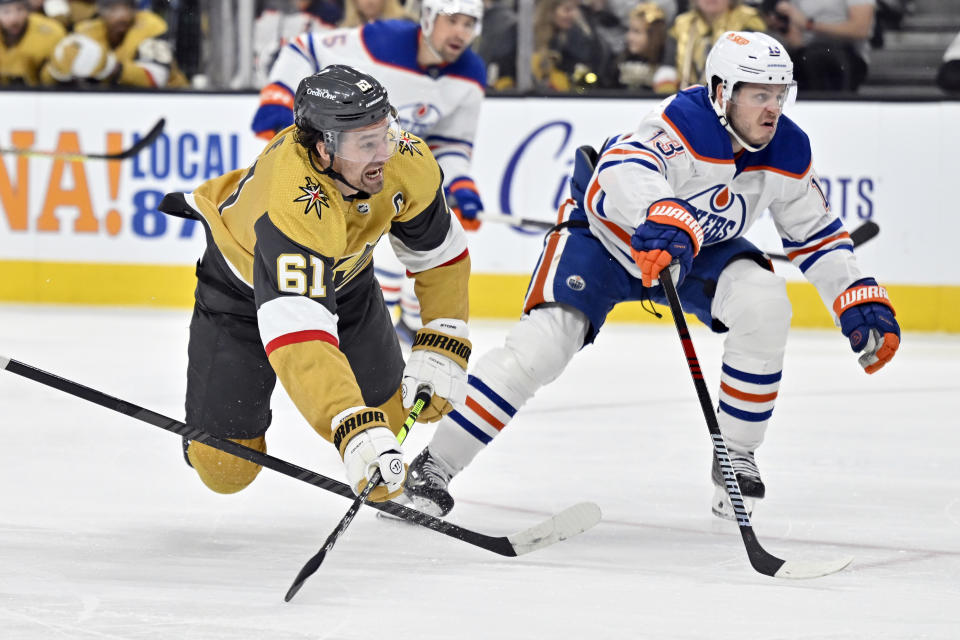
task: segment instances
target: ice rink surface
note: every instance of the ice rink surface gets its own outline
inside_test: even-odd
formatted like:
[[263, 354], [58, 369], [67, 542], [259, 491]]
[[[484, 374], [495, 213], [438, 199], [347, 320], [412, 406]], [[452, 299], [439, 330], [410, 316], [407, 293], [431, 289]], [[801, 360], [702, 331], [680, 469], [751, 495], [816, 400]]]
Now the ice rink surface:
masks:
[[[789, 559], [856, 558], [845, 572], [815, 580], [785, 581], [756, 574], [749, 565], [736, 526], [709, 514], [711, 445], [672, 323], [666, 316], [657, 326], [608, 325], [557, 382], [543, 390], [451, 486], [458, 503], [449, 519], [484, 533], [505, 536], [574, 503], [590, 499], [602, 506], [603, 521], [579, 537], [518, 558], [501, 557], [420, 527], [382, 520], [365, 508], [291, 604], [282, 598], [301, 565], [316, 551], [350, 504], [342, 498], [268, 470], [239, 495], [223, 496], [208, 491], [182, 461], [178, 436], [6, 372], [0, 372], [0, 410], [3, 448], [0, 457], [0, 637], [126, 639], [576, 639], [960, 639], [960, 338], [906, 333], [894, 363], [874, 376], [864, 375], [839, 331], [793, 331], [779, 401], [758, 461], [769, 492], [754, 514], [755, 531], [768, 552]], [[0, 353], [181, 420], [189, 312], [0, 306]], [[335, 478], [344, 477], [337, 452], [310, 430], [281, 390], [275, 398], [269, 453]], [[714, 398], [719, 375], [720, 339], [694, 323], [693, 337]], [[476, 354], [500, 342], [510, 324], [474, 322]], [[417, 426], [405, 447], [410, 459], [428, 440], [434, 427]]]

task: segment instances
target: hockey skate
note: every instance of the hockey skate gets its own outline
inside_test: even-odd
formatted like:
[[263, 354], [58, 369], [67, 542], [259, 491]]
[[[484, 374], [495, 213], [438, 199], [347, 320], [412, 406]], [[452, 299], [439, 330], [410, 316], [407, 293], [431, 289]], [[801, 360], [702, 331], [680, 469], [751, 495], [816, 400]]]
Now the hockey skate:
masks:
[[443, 517], [451, 511], [454, 505], [454, 500], [447, 489], [449, 483], [454, 474], [443, 462], [430, 455], [429, 448], [425, 448], [413, 461], [409, 466], [404, 487], [404, 495], [412, 501], [414, 507], [428, 514], [438, 517]]
[[[756, 464], [753, 452], [737, 452], [730, 449], [729, 454], [743, 500], [745, 509], [748, 515], [752, 515], [753, 508], [756, 500], [762, 499], [765, 494], [765, 487]], [[736, 520], [736, 514], [724, 485], [724, 481], [717, 458], [714, 455], [712, 467], [712, 480], [715, 486], [715, 491], [712, 504], [712, 513], [718, 517], [730, 520]]]

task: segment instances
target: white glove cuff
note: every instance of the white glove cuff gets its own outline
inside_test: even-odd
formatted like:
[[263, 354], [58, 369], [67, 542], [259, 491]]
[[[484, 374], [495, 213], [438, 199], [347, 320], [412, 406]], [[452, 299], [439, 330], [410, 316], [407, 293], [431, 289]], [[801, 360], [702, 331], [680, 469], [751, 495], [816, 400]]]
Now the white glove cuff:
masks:
[[464, 320], [452, 318], [438, 318], [427, 323], [424, 327], [429, 329], [459, 338], [467, 339], [469, 336], [469, 328]]

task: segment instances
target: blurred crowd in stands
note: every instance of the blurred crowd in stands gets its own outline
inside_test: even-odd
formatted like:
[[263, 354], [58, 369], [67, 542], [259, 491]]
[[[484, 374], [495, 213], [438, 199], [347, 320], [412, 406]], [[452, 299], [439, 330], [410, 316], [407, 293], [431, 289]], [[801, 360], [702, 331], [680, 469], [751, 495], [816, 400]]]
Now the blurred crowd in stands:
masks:
[[[778, 39], [794, 59], [797, 84], [802, 91], [856, 91], [868, 74], [871, 49], [883, 46], [884, 15], [903, 15], [906, 0], [533, 0], [530, 66], [534, 89], [539, 92], [587, 93], [597, 89], [619, 89], [638, 93], [667, 94], [701, 82], [707, 53], [720, 34], [728, 30], [764, 31]], [[0, 86], [114, 85], [169, 88], [202, 86], [203, 0], [0, 0]], [[419, 0], [300, 0], [260, 0], [256, 2], [252, 41], [253, 89], [263, 84], [271, 62], [284, 42], [304, 32], [356, 26], [380, 19], [418, 20]], [[485, 0], [482, 33], [472, 46], [487, 64], [488, 90], [511, 90], [517, 85], [518, 0]], [[947, 91], [960, 91], [960, 34], [945, 52], [936, 82]]]

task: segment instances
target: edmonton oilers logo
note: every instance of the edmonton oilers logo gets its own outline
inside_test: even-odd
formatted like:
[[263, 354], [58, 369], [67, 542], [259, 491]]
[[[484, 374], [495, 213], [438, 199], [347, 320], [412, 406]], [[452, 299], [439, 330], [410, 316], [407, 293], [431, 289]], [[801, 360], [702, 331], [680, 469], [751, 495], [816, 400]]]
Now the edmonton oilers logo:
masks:
[[569, 288], [575, 291], [581, 291], [586, 288], [586, 283], [582, 277], [578, 275], [571, 275], [566, 279], [566, 283]]

